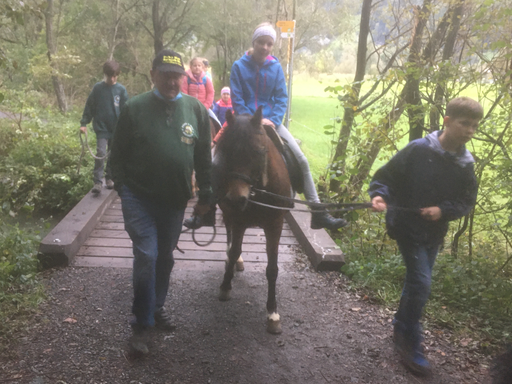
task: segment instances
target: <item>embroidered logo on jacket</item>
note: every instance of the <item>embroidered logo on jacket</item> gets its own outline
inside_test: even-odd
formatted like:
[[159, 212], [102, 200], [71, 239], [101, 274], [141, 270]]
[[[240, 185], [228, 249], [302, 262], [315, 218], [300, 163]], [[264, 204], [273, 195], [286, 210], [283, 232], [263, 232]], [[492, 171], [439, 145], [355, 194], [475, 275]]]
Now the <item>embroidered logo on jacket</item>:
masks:
[[119, 95], [115, 95], [114, 98], [114, 103], [115, 107], [119, 107], [120, 105], [120, 97]]
[[190, 124], [186, 123], [181, 126], [183, 136], [181, 137], [181, 141], [189, 145], [194, 143], [194, 129]]

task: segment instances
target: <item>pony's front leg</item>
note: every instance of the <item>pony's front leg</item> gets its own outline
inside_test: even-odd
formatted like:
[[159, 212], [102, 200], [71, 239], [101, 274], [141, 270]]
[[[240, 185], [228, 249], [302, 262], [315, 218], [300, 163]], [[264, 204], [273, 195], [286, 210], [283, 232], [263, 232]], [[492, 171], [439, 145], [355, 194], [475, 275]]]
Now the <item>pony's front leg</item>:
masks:
[[267, 332], [274, 334], [280, 334], [282, 331], [280, 317], [277, 312], [276, 291], [276, 284], [278, 273], [278, 252], [279, 242], [281, 235], [283, 222], [282, 217], [279, 223], [279, 220], [271, 226], [264, 229], [266, 237], [266, 243], [268, 262], [266, 270], [266, 275], [268, 283], [267, 314]]
[[235, 266], [237, 271], [242, 272], [240, 271], [244, 271], [244, 261], [241, 255], [236, 262]]
[[242, 250], [242, 244], [245, 231], [245, 228], [236, 225], [232, 225], [229, 229], [231, 236], [231, 243], [228, 249], [228, 258], [227, 262], [223, 281], [220, 287], [219, 300], [222, 301], [226, 301], [230, 299], [230, 292], [232, 288], [231, 281], [234, 275], [234, 266], [240, 255]]

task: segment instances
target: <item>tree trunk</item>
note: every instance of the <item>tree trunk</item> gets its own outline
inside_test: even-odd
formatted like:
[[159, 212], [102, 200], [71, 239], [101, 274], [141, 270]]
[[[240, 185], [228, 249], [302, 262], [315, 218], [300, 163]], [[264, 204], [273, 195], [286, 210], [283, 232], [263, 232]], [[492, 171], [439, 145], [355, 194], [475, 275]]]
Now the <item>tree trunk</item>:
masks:
[[113, 60], [113, 57], [115, 49], [117, 45], [117, 34], [119, 26], [120, 21], [119, 12], [119, 0], [114, 0], [114, 4], [112, 5], [113, 13], [113, 20], [114, 24], [113, 28], [112, 33], [109, 39], [109, 55], [108, 60]]
[[[455, 8], [446, 13], [451, 14], [450, 21], [450, 27], [443, 51], [442, 62], [444, 63], [450, 59], [453, 55], [454, 48], [457, 35], [460, 28], [460, 21], [464, 5], [464, 0], [456, 0], [457, 4]], [[434, 104], [430, 111], [430, 133], [440, 129], [440, 111], [443, 106], [443, 100], [446, 95], [445, 86], [445, 81], [444, 76], [440, 76], [440, 80], [436, 88], [434, 99]], [[446, 71], [443, 65], [441, 68], [441, 75]]]
[[[378, 138], [372, 141], [367, 152], [367, 160], [360, 159], [357, 166], [358, 170], [358, 173], [350, 177], [349, 183], [352, 187], [353, 196], [357, 196], [360, 192], [364, 182], [367, 178], [378, 155], [382, 144], [382, 133], [375, 132], [373, 136]], [[401, 94], [398, 99], [397, 103], [393, 107], [388, 115], [379, 122], [378, 126], [382, 131], [386, 133], [393, 128], [396, 123], [400, 118], [404, 111], [406, 106], [405, 97], [405, 92], [406, 88], [404, 87]]]
[[408, 61], [410, 65], [407, 67], [408, 73], [405, 88], [405, 98], [407, 105], [407, 110], [409, 121], [409, 142], [422, 137], [424, 129], [424, 115], [420, 93], [420, 83], [421, 73], [420, 54], [423, 32], [430, 13], [431, 4], [431, 0], [424, 0], [422, 9], [416, 8], [417, 12], [416, 17], [417, 18], [416, 25], [411, 45]]
[[[344, 116], [337, 145], [331, 166], [331, 173], [336, 175], [339, 171], [343, 172], [345, 167], [345, 160], [344, 156], [347, 148], [355, 115], [355, 111], [359, 105], [359, 96], [361, 88], [361, 83], [365, 76], [366, 71], [367, 51], [367, 41], [370, 30], [370, 20], [372, 0], [364, 0], [362, 7], [357, 56], [356, 71], [351, 93], [344, 109]], [[336, 178], [332, 178], [330, 182], [329, 188], [331, 192], [340, 193], [340, 183]]]
[[416, 117], [420, 105], [410, 103], [420, 99], [419, 88], [419, 78], [420, 65], [419, 54], [421, 46], [423, 30], [430, 14], [430, 6], [431, 0], [425, 0], [417, 20], [416, 26], [412, 36], [410, 52], [408, 62], [405, 66], [415, 67], [416, 71], [407, 76], [406, 83], [396, 103], [386, 117], [382, 118], [377, 127], [382, 132], [377, 132], [372, 136], [377, 138], [373, 140], [367, 152], [367, 156], [366, 160], [360, 159], [358, 173], [350, 177], [349, 185], [352, 186], [354, 196], [358, 195], [362, 188], [364, 182], [368, 177], [374, 163], [381, 149], [383, 133], [386, 134], [397, 122], [406, 108], [409, 108], [409, 120], [415, 123], [412, 127], [418, 128], [423, 120], [423, 117]]
[[164, 26], [162, 25], [162, 21], [160, 18], [160, 0], [154, 0], [152, 7], [152, 19], [154, 34], [153, 33], [154, 43], [154, 51], [156, 56], [164, 47], [163, 41], [163, 37], [165, 30]]
[[53, 4], [53, 0], [47, 0], [47, 7], [44, 13], [45, 17], [46, 29], [46, 34], [47, 54], [50, 66], [52, 69], [52, 82], [57, 99], [58, 104], [59, 108], [62, 113], [66, 113], [67, 109], [67, 103], [65, 94], [63, 86], [61, 81], [58, 75], [58, 69], [53, 57], [57, 51], [56, 46], [56, 39], [53, 33], [53, 19], [54, 13]]

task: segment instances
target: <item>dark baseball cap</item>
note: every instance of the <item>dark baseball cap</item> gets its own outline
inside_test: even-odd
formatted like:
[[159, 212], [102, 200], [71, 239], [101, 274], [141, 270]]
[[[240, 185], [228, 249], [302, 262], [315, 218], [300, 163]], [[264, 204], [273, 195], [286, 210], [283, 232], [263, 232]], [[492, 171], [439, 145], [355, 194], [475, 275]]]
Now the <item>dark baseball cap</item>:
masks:
[[176, 72], [185, 75], [186, 73], [183, 65], [183, 61], [181, 55], [171, 50], [161, 50], [157, 55], [153, 61], [152, 70], [158, 70], [162, 72]]

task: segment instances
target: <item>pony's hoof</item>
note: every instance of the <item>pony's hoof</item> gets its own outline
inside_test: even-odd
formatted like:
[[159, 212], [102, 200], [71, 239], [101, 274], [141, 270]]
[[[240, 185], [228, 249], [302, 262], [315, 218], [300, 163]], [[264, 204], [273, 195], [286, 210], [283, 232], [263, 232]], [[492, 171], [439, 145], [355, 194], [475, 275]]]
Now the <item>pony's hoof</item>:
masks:
[[281, 334], [282, 332], [281, 324], [280, 320], [275, 320], [267, 319], [267, 332], [271, 334]]
[[244, 267], [244, 262], [242, 261], [237, 261], [235, 265], [236, 271], [241, 272], [242, 270], [243, 272], [245, 268]]
[[230, 296], [230, 290], [222, 290], [221, 288], [219, 295], [219, 300], [222, 301], [229, 301], [231, 297]]

